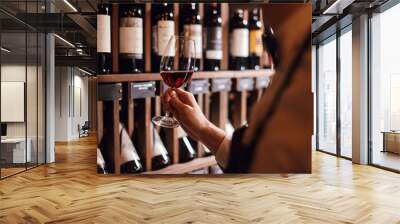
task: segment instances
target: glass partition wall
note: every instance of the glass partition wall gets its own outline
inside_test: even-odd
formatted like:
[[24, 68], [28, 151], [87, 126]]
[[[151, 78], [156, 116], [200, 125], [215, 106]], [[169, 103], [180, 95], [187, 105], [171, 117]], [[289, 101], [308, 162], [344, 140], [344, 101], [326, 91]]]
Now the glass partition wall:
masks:
[[351, 26], [349, 26], [343, 30], [342, 30], [340, 38], [339, 59], [340, 77], [339, 86], [340, 105], [339, 109], [340, 113], [339, 118], [340, 116], [340, 155], [348, 158], [352, 158], [352, 37]]
[[39, 1], [14, 1], [16, 5], [7, 5], [10, 10], [13, 6], [16, 11], [10, 13], [2, 7], [4, 3], [0, 3], [0, 45], [1, 49], [0, 64], [0, 80], [1, 84], [0, 88], [1, 92], [0, 105], [1, 136], [0, 153], [0, 179], [4, 178], [37, 166], [45, 162], [45, 46], [45, 35], [22, 21], [21, 18], [27, 13], [36, 13], [42, 5]]
[[351, 144], [352, 140], [352, 77], [352, 39], [351, 24], [332, 36], [319, 43], [316, 51], [317, 75], [317, 127], [317, 150], [340, 156], [349, 159], [352, 157], [352, 148]]
[[400, 20], [400, 3], [382, 12], [374, 14], [371, 19], [371, 44], [370, 48], [371, 58], [370, 89], [370, 148], [370, 163], [375, 165], [394, 170], [400, 171], [400, 65], [399, 61], [400, 43], [400, 31], [397, 24]]
[[318, 91], [317, 101], [318, 105], [317, 111], [318, 117], [318, 128], [317, 149], [335, 154], [337, 146], [337, 139], [336, 135], [337, 131], [336, 116], [336, 95], [337, 90], [336, 85], [337, 78], [336, 65], [336, 53], [337, 49], [336, 42], [336, 36], [333, 36], [320, 44], [317, 50], [318, 57], [317, 61], [318, 65], [318, 75], [317, 79]]

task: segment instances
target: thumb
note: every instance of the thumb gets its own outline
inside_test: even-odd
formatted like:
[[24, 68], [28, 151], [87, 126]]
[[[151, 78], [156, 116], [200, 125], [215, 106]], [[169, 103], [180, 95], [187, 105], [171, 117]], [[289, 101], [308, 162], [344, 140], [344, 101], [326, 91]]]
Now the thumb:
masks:
[[192, 93], [188, 92], [178, 88], [177, 90], [176, 88], [176, 93], [180, 100], [184, 103], [188, 105], [193, 107], [196, 103], [196, 99], [194, 97]]

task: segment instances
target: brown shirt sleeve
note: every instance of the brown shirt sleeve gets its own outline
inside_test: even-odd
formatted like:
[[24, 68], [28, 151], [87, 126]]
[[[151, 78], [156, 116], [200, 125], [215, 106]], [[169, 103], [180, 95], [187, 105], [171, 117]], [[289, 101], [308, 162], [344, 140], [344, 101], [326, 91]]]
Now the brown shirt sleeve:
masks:
[[[263, 8], [264, 16], [264, 23], [269, 22], [275, 30], [275, 33], [280, 46], [279, 55], [281, 63], [274, 76], [271, 85], [268, 87], [261, 100], [253, 107], [251, 119], [242, 139], [244, 146], [252, 145], [252, 144], [261, 124], [261, 129], [260, 138], [254, 147], [251, 162], [249, 169], [243, 172], [262, 173], [311, 173], [311, 139], [313, 127], [313, 98], [311, 90], [311, 41], [307, 47], [308, 49], [303, 52], [300, 57], [296, 58], [296, 54], [300, 48], [304, 45], [304, 41], [310, 36], [311, 30], [311, 6], [308, 4], [286, 4], [284, 11], [281, 4], [275, 5], [271, 5], [267, 5]], [[275, 108], [275, 109], [267, 124], [263, 119], [274, 103], [274, 98], [280, 89], [282, 82], [284, 82], [284, 75], [288, 73], [290, 65], [296, 60], [298, 60], [298, 66], [294, 73], [290, 84], [281, 92], [282, 96]], [[246, 146], [241, 150], [249, 150]], [[276, 25], [273, 24], [275, 20]]]

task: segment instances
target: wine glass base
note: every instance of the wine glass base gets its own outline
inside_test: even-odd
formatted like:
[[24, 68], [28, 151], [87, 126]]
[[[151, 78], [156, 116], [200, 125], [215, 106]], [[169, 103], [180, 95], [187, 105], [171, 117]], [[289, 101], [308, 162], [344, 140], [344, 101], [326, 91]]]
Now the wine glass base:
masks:
[[160, 126], [166, 128], [176, 128], [180, 126], [179, 122], [174, 118], [173, 117], [161, 116], [156, 116], [152, 118], [152, 121], [155, 125]]

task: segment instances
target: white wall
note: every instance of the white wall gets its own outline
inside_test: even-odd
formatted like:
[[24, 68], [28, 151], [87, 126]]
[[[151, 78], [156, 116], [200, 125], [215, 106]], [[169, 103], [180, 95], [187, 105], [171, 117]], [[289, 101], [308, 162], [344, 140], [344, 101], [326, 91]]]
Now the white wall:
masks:
[[[27, 118], [25, 122], [7, 122], [7, 138], [25, 138], [25, 134], [29, 140], [30, 139], [32, 154], [33, 161], [36, 162], [36, 158], [39, 158], [38, 162], [43, 163], [44, 161], [45, 145], [44, 138], [45, 132], [44, 128], [45, 124], [44, 117], [44, 86], [42, 68], [41, 66], [37, 67], [31, 65], [25, 66], [25, 64], [18, 64], [2, 64], [1, 69], [1, 81], [7, 82], [22, 82], [26, 83], [26, 109], [24, 105], [23, 111], [26, 110]], [[1, 108], [1, 110], [6, 110], [10, 108]], [[40, 153], [38, 157], [36, 155], [36, 153]]]
[[[26, 82], [25, 77], [26, 79], [26, 70], [28, 75], [27, 99], [27, 106], [29, 107], [27, 115], [28, 125], [28, 129], [31, 127], [36, 131], [36, 127], [37, 113], [29, 113], [36, 110], [37, 105], [36, 84], [37, 80], [31, 78], [30, 74], [34, 74], [36, 77], [36, 66], [29, 66], [25, 67], [25, 65], [11, 64], [1, 65], [1, 81], [5, 82], [10, 81]], [[7, 133], [8, 137], [25, 137], [25, 122], [14, 122], [7, 124]], [[2, 110], [7, 110], [7, 108], [2, 108]], [[30, 131], [28, 130], [28, 138]], [[29, 123], [34, 122], [34, 125]]]
[[55, 87], [56, 85], [55, 98], [55, 141], [68, 141], [76, 139], [79, 137], [78, 128], [78, 124], [83, 125], [84, 122], [88, 120], [88, 78], [76, 68], [68, 67], [56, 67], [56, 80]]

